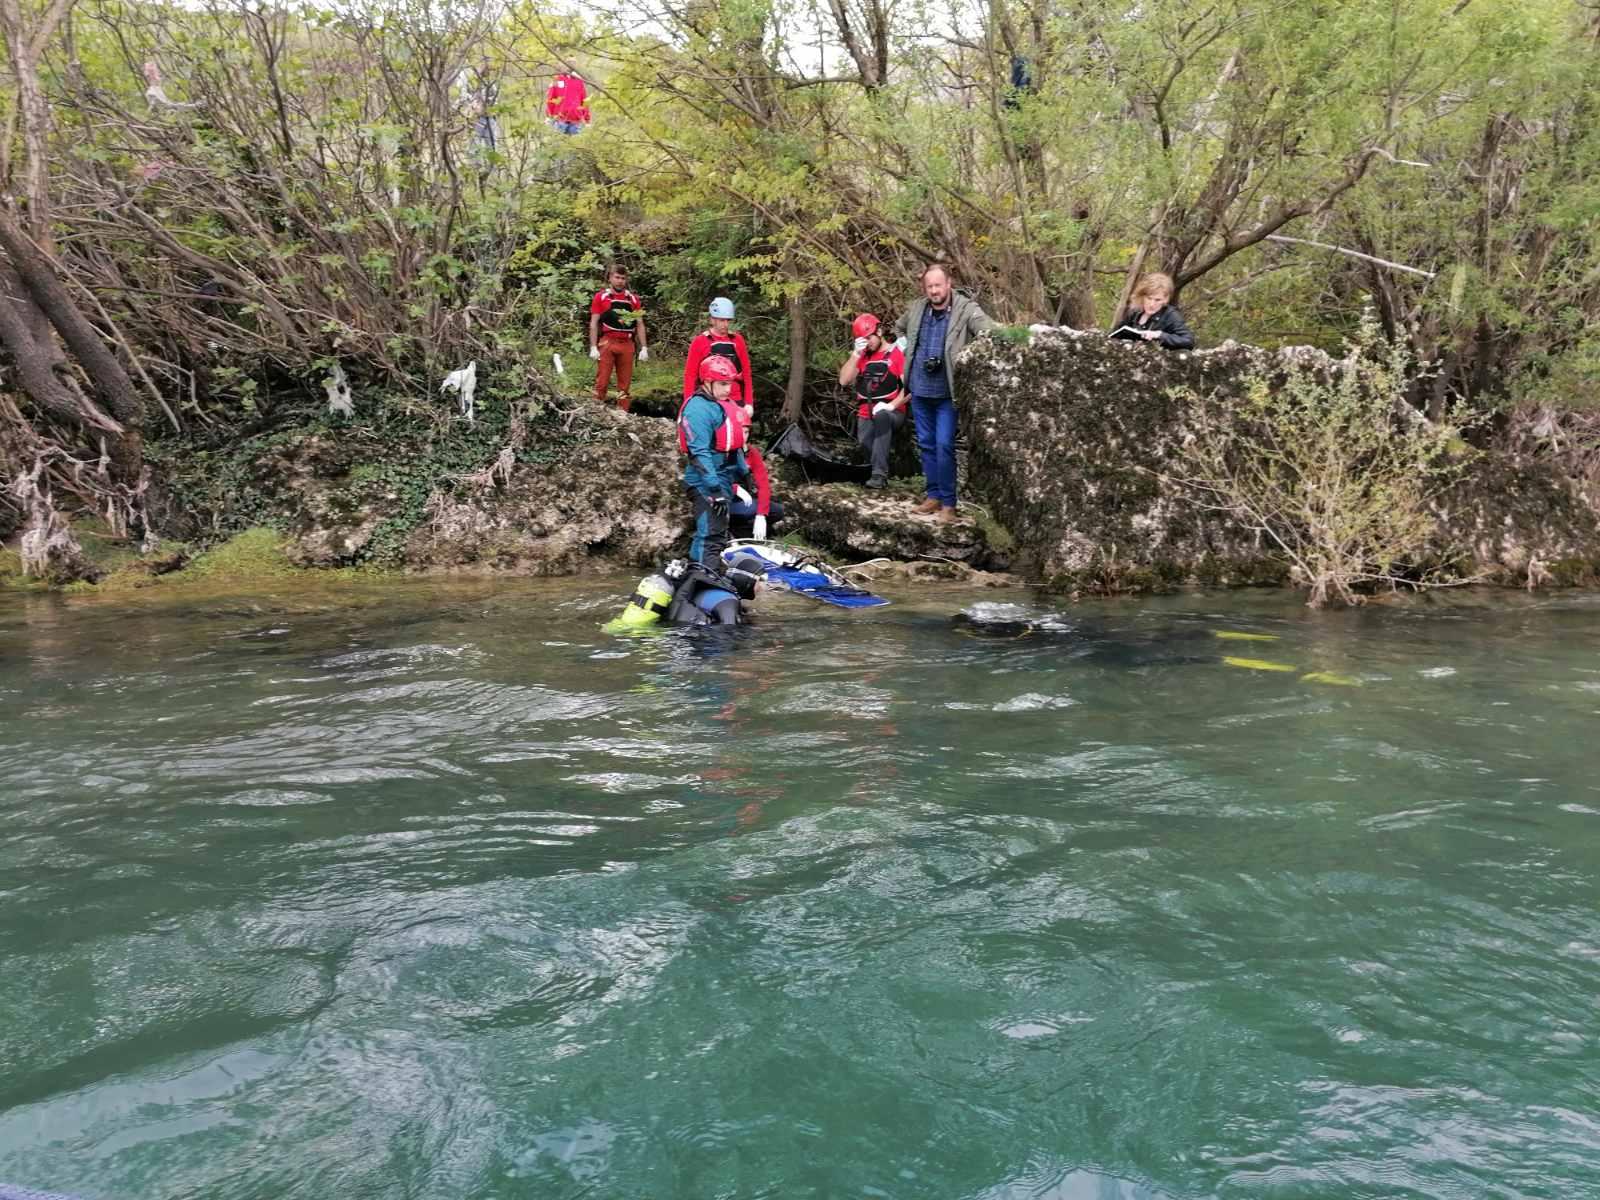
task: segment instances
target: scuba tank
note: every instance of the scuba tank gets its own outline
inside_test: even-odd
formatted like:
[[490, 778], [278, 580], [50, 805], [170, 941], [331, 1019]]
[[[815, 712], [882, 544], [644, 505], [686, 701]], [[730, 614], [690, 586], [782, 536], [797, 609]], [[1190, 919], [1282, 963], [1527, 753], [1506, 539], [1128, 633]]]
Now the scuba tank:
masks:
[[666, 577], [679, 579], [666, 620], [673, 623], [695, 625], [715, 624], [732, 625], [745, 623], [740, 596], [754, 596], [754, 577], [745, 572], [739, 573], [744, 578], [732, 578], [696, 562], [690, 563], [676, 560], [666, 568]]
[[618, 616], [603, 627], [607, 633], [621, 633], [655, 627], [662, 622], [683, 625], [732, 625], [746, 623], [741, 601], [753, 598], [758, 574], [745, 569], [733, 568], [725, 573], [714, 571], [700, 564], [674, 560], [663, 571], [641, 580], [629, 602]]
[[632, 629], [647, 627], [658, 623], [666, 614], [671, 607], [675, 588], [673, 582], [659, 572], [641, 580], [633, 595], [621, 613], [607, 628]]

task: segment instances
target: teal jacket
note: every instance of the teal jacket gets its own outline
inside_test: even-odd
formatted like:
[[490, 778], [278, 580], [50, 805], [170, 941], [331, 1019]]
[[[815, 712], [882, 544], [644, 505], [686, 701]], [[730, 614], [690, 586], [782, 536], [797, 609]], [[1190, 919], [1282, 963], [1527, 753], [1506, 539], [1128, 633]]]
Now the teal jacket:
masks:
[[724, 410], [703, 391], [696, 390], [681, 410], [679, 422], [687, 443], [687, 459], [682, 478], [685, 486], [710, 496], [720, 495], [731, 496], [732, 483], [749, 473], [743, 451], [722, 452], [715, 449], [715, 436], [724, 419]]

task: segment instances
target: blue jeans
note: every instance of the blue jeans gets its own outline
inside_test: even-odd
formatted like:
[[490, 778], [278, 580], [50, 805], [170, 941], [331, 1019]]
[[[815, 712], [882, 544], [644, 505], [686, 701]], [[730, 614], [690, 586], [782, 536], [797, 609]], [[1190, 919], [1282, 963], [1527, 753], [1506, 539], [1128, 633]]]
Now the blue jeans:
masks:
[[[735, 496], [730, 502], [729, 511], [730, 523], [741, 523], [747, 528], [757, 514], [755, 500], [747, 503]], [[768, 518], [769, 524], [775, 524], [784, 515], [784, 507], [781, 502], [775, 499], [769, 499], [769, 507]]]
[[578, 122], [569, 122], [558, 119], [552, 119], [552, 123], [555, 128], [563, 134], [572, 135], [580, 134], [583, 130], [583, 125]]
[[929, 498], [938, 500], [943, 506], [954, 507], [956, 503], [956, 465], [955, 444], [957, 428], [957, 414], [953, 398], [928, 399], [913, 395], [911, 405], [926, 484], [926, 493]]

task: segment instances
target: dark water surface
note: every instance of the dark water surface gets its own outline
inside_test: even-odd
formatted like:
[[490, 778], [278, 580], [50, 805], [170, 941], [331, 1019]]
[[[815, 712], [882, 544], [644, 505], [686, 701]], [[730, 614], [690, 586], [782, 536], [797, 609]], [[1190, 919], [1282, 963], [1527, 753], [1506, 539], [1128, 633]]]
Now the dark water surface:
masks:
[[[1465, 596], [1399, 609], [1312, 615], [1282, 596], [1202, 596], [1061, 608], [1044, 628], [959, 626], [955, 612], [1014, 620], [1052, 611], [1025, 593], [893, 590], [895, 607], [845, 614], [788, 597], [744, 637], [613, 639], [597, 631], [632, 578], [539, 586], [348, 585], [344, 591], [106, 606], [0, 598], [0, 1181], [102, 1198], [215, 1200], [772, 1198], [1600, 1197], [1600, 599]], [[1295, 668], [1276, 672], [1226, 664], [1227, 655]], [[1219, 629], [1276, 635], [1277, 641], [1220, 640]]]

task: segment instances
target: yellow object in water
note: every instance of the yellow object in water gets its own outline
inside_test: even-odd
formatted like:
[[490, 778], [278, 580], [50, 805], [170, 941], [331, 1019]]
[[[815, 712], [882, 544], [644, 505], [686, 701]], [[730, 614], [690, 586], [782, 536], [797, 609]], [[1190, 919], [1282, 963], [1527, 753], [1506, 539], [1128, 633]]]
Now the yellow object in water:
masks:
[[1301, 676], [1301, 681], [1353, 687], [1361, 686], [1360, 681], [1355, 678], [1328, 672], [1312, 672]]
[[610, 633], [631, 632], [657, 624], [670, 607], [673, 594], [672, 583], [661, 575], [653, 575], [641, 581], [626, 607], [615, 619], [604, 626], [604, 631]]
[[1217, 639], [1248, 641], [1272, 641], [1279, 640], [1277, 635], [1270, 635], [1229, 630], [1215, 630], [1214, 635]]
[[1273, 662], [1265, 660], [1227, 656], [1222, 661], [1227, 665], [1252, 670], [1278, 672], [1293, 672], [1298, 669], [1292, 665]]

